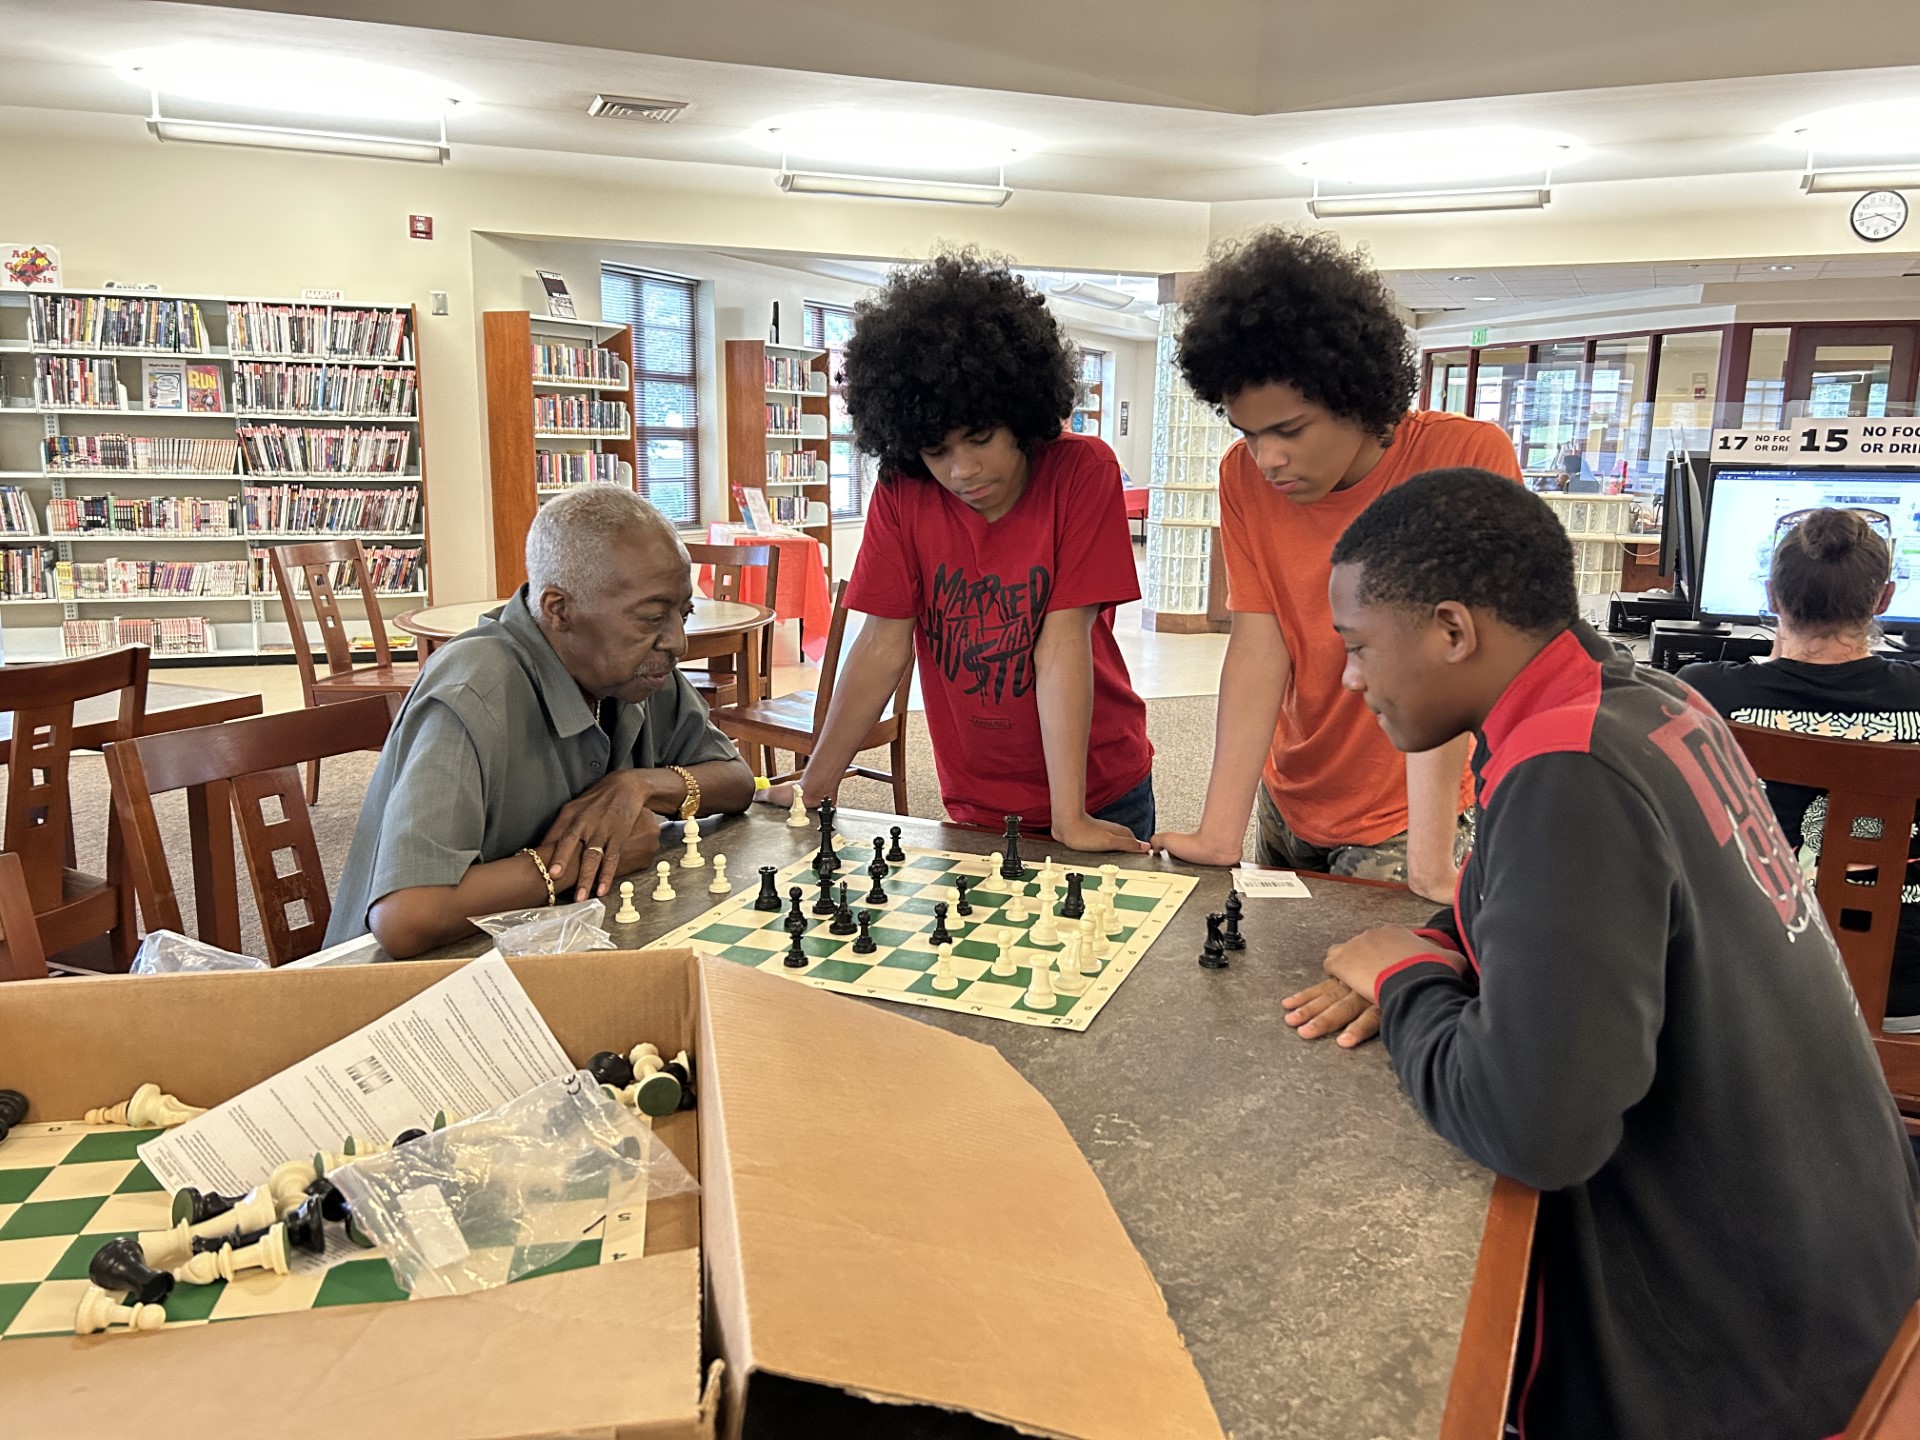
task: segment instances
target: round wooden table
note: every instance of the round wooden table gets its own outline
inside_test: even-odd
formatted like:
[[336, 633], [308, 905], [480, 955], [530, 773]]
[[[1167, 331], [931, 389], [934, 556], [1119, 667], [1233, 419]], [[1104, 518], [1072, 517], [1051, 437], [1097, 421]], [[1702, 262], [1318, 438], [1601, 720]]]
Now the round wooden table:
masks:
[[[693, 613], [686, 623], [687, 649], [683, 659], [705, 661], [716, 684], [730, 683], [735, 664], [746, 683], [739, 687], [741, 704], [757, 700], [762, 679], [756, 659], [756, 640], [775, 620], [775, 610], [765, 605], [717, 600], [695, 595], [692, 601]], [[392, 618], [393, 627], [416, 638], [421, 663], [425, 663], [436, 647], [476, 627], [482, 617], [497, 610], [513, 597], [499, 599], [453, 603], [406, 611]]]

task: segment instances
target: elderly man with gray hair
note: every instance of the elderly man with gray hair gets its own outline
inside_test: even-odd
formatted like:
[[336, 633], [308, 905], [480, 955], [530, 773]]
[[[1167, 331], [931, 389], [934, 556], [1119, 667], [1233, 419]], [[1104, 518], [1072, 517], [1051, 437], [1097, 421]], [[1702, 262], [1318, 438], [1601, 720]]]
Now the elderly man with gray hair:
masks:
[[685, 650], [692, 591], [689, 558], [669, 520], [629, 490], [593, 485], [569, 492], [543, 507], [530, 529], [525, 548], [529, 581], [496, 613], [437, 652], [405, 702], [372, 777], [333, 908], [329, 945], [372, 931], [387, 955], [405, 959], [469, 933], [469, 916], [607, 894], [617, 875], [651, 864], [659, 848], [660, 814], [738, 812], [753, 798], [753, 775], [676, 665]]

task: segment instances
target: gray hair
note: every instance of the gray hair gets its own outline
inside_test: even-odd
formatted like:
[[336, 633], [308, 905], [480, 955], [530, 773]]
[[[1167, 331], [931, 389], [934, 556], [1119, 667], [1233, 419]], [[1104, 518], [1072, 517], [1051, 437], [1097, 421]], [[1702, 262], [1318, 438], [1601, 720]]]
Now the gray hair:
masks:
[[561, 589], [577, 600], [591, 600], [603, 593], [607, 572], [606, 551], [615, 540], [634, 529], [656, 532], [678, 546], [678, 534], [671, 522], [652, 504], [627, 488], [604, 484], [584, 484], [549, 501], [538, 512], [527, 534], [525, 557], [531, 607], [537, 612], [541, 595], [549, 588]]

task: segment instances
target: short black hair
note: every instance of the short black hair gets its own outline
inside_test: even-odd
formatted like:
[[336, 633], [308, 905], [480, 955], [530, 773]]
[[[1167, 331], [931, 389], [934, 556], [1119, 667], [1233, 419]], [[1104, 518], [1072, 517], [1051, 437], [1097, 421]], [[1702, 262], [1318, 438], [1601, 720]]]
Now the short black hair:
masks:
[[1418, 376], [1413, 343], [1389, 290], [1361, 247], [1348, 251], [1334, 234], [1270, 226], [1241, 239], [1216, 246], [1183, 300], [1184, 326], [1178, 340], [1177, 361], [1189, 386], [1204, 401], [1220, 408], [1245, 389], [1269, 383], [1289, 384], [1304, 396], [1384, 442], [1410, 407]]
[[1334, 546], [1331, 564], [1360, 566], [1358, 599], [1425, 611], [1448, 600], [1489, 611], [1506, 624], [1536, 634], [1556, 634], [1579, 619], [1572, 544], [1560, 520], [1544, 501], [1512, 480], [1479, 468], [1460, 467], [1428, 471], [1385, 493], [1351, 523]]
[[1039, 293], [1001, 260], [968, 249], [940, 254], [925, 262], [895, 269], [876, 294], [855, 305], [853, 333], [846, 346], [842, 378], [856, 447], [879, 458], [883, 471], [926, 478], [920, 450], [938, 445], [951, 430], [1008, 427], [1019, 445], [1030, 453], [1059, 436], [1077, 398], [1080, 356]]

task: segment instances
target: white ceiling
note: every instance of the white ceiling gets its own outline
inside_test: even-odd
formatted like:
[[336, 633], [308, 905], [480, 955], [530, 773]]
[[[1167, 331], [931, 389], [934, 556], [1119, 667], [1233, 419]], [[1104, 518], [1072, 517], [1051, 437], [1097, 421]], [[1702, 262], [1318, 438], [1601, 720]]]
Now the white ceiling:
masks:
[[1616, 294], [1691, 287], [1898, 279], [1920, 269], [1920, 259], [1910, 254], [1882, 252], [1868, 255], [1790, 257], [1684, 264], [1498, 268], [1475, 271], [1387, 271], [1387, 280], [1402, 303], [1414, 310], [1455, 308], [1518, 302], [1541, 303]]

